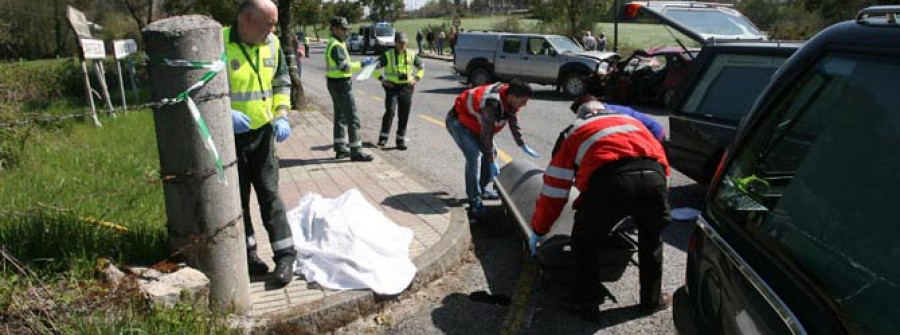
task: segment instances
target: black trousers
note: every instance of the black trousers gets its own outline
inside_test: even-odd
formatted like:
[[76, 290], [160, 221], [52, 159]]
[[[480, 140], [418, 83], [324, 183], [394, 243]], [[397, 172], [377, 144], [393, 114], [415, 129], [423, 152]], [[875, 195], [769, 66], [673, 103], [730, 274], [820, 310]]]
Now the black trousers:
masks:
[[251, 185], [255, 191], [260, 208], [263, 224], [268, 233], [269, 239], [276, 259], [288, 255], [292, 256], [296, 254], [293, 243], [292, 234], [288, 224], [283, 203], [278, 193], [279, 179], [279, 170], [278, 159], [276, 155], [274, 130], [270, 123], [260, 128], [243, 134], [235, 134], [235, 142], [242, 209], [248, 252], [255, 252], [257, 247], [256, 240], [250, 214], [250, 197]]
[[379, 140], [387, 140], [389, 136], [393, 121], [394, 115], [396, 110], [398, 114], [398, 127], [396, 135], [396, 143], [405, 143], [406, 138], [405, 135], [410, 114], [412, 99], [414, 91], [414, 87], [407, 84], [394, 84], [394, 87], [384, 87], [385, 93], [385, 111], [383, 116]]
[[332, 79], [330, 78], [326, 80], [328, 90], [332, 100], [334, 113], [333, 130], [334, 152], [346, 152], [348, 144], [351, 152], [355, 153], [361, 150], [362, 144], [360, 136], [361, 123], [357, 111], [350, 78], [342, 79]]
[[667, 193], [667, 184], [663, 168], [653, 160], [638, 159], [614, 162], [598, 169], [591, 177], [588, 189], [580, 195], [582, 200], [576, 208], [575, 220], [572, 234], [573, 242], [573, 250], [578, 266], [578, 281], [579, 297], [585, 301], [598, 301], [602, 300], [600, 281], [598, 270], [599, 266], [598, 252], [600, 247], [607, 239], [612, 228], [625, 217], [630, 216], [635, 221], [638, 231], [640, 291], [640, 303], [645, 306], [655, 306], [660, 301], [663, 257], [663, 247], [660, 234], [670, 221]]

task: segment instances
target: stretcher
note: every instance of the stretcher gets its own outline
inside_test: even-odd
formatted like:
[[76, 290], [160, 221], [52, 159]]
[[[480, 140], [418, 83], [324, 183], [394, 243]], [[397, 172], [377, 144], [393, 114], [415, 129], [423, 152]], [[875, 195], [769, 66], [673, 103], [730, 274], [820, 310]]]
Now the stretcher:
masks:
[[[531, 218], [535, 209], [535, 204], [543, 186], [543, 170], [528, 160], [516, 160], [503, 167], [494, 182], [500, 196], [507, 217], [517, 229], [527, 251], [527, 243], [535, 233], [531, 227]], [[574, 211], [571, 205], [578, 195], [578, 191], [574, 187], [570, 194], [570, 199], [563, 212], [547, 234], [540, 237], [534, 258], [539, 268], [542, 278], [550, 283], [572, 283], [575, 272], [575, 259], [572, 249], [571, 233], [574, 222]], [[613, 282], [620, 279], [637, 250], [637, 242], [628, 232], [634, 228], [627, 219], [619, 223], [610, 234], [609, 243], [600, 247], [600, 266], [598, 270], [602, 282]]]

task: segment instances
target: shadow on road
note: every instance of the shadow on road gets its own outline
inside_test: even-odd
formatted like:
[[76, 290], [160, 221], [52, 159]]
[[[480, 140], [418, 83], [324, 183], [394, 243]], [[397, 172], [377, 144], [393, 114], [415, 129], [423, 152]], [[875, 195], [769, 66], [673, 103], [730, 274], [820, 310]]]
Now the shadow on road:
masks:
[[[441, 191], [437, 192], [408, 193], [392, 195], [384, 199], [381, 204], [395, 209], [413, 214], [444, 214], [449, 212], [449, 204], [445, 203], [448, 193]], [[433, 206], [428, 204], [439, 204], [443, 204], [440, 206]]]
[[459, 86], [458, 87], [438, 88], [421, 90], [420, 93], [433, 93], [438, 94], [457, 95], [463, 92], [468, 87]]

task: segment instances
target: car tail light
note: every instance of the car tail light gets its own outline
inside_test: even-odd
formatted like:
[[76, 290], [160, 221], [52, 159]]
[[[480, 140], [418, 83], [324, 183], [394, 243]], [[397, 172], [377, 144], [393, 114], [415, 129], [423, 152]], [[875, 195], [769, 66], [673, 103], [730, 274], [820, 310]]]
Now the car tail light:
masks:
[[629, 19], [633, 19], [637, 18], [639, 11], [642, 6], [642, 4], [634, 3], [630, 3], [632, 4], [627, 4], [624, 9], [624, 15], [623, 13], [624, 18]]

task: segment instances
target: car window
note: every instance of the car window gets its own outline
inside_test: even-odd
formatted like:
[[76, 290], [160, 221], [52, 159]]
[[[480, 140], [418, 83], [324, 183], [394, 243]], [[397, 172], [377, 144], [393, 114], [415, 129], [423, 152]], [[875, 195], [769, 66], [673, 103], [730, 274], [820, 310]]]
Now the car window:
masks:
[[715, 55], [688, 96], [687, 100], [681, 109], [682, 113], [729, 121], [735, 124], [747, 113], [778, 67], [786, 60], [787, 56], [769, 55], [764, 56], [750, 55], [740, 55], [721, 53]]
[[375, 35], [381, 37], [393, 37], [395, 33], [395, 29], [392, 27], [376, 27], [375, 30]]
[[554, 49], [547, 40], [543, 38], [532, 37], [528, 39], [527, 50], [529, 54], [534, 55], [549, 55], [549, 50]]
[[504, 38], [502, 49], [503, 53], [519, 53], [521, 48], [521, 43], [522, 38], [518, 36], [508, 36]]
[[900, 203], [897, 191], [900, 179], [900, 113], [897, 108], [895, 78], [900, 77], [900, 60], [893, 58], [833, 53], [825, 57], [788, 92], [783, 92], [750, 133], [746, 143], [737, 153], [714, 192], [712, 209], [762, 244], [765, 252], [786, 263], [786, 267], [798, 275], [808, 278], [814, 289], [838, 307], [852, 333], [894, 333], [900, 312], [894, 305], [900, 294], [900, 246], [896, 239], [900, 234]]
[[708, 39], [712, 37], [734, 39], [761, 39], [764, 35], [748, 20], [737, 12], [733, 10], [723, 8], [717, 9], [707, 9], [676, 7], [668, 7], [662, 13], [667, 16], [697, 33], [702, 35], [704, 39]]
[[573, 52], [582, 52], [583, 50], [580, 46], [576, 44], [571, 40], [565, 37], [561, 36], [549, 36], [548, 39], [558, 52], [562, 53]]

